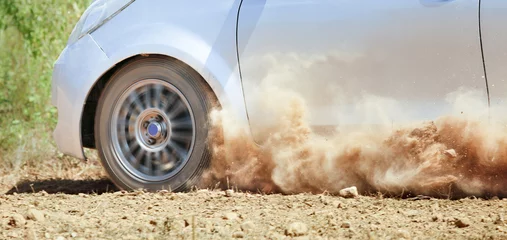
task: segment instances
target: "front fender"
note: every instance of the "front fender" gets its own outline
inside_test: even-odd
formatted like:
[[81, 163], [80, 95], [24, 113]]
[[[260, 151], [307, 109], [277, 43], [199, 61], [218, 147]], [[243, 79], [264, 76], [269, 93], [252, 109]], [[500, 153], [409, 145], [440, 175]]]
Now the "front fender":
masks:
[[[236, 66], [228, 64], [226, 60], [207, 43], [202, 39], [195, 35], [177, 27], [159, 24], [149, 26], [141, 27], [123, 33], [112, 38], [109, 36], [103, 36], [99, 34], [92, 34], [93, 37], [114, 65], [124, 60], [137, 55], [146, 54], [156, 54], [169, 56], [178, 59], [191, 67], [201, 75], [205, 79], [216, 94], [220, 101], [226, 101], [224, 90], [228, 83], [236, 81], [238, 76]], [[177, 38], [170, 38], [176, 34]]]
[[172, 1], [155, 0], [137, 0], [120, 14], [91, 34], [93, 38], [111, 61], [111, 67], [131, 57], [142, 54], [156, 54], [169, 56], [178, 59], [191, 67], [201, 75], [215, 93], [222, 106], [231, 108], [240, 122], [248, 126], [248, 121], [238, 64], [236, 41], [236, 31], [238, 12], [240, 0], [224, 0], [219, 2], [202, 0]]

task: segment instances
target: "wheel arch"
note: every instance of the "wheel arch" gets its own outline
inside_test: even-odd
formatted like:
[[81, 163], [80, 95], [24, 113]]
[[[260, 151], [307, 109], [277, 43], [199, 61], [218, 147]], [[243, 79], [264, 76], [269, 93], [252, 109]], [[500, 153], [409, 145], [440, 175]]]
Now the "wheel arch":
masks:
[[144, 53], [140, 54], [135, 54], [124, 58], [110, 68], [99, 77], [92, 86], [87, 94], [86, 100], [85, 100], [80, 120], [80, 128], [82, 147], [95, 149], [95, 136], [94, 132], [95, 124], [95, 116], [97, 109], [98, 102], [104, 89], [104, 88], [112, 76], [124, 66], [133, 61], [142, 58], [150, 58], [154, 57], [165, 58], [168, 60], [175, 60], [189, 68], [201, 77], [210, 92], [216, 99], [218, 104], [221, 105], [222, 101], [218, 93], [222, 92], [222, 89], [217, 81], [203, 76], [203, 74], [196, 70], [195, 67], [180, 59], [167, 54], [153, 53]]

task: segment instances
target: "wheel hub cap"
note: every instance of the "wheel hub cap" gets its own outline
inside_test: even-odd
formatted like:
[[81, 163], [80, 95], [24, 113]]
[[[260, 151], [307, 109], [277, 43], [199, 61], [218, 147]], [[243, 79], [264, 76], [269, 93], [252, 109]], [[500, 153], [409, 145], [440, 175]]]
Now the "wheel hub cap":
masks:
[[161, 134], [162, 128], [160, 124], [156, 122], [151, 122], [153, 123], [150, 123], [147, 130], [149, 135], [154, 138], [156, 138], [160, 136]]

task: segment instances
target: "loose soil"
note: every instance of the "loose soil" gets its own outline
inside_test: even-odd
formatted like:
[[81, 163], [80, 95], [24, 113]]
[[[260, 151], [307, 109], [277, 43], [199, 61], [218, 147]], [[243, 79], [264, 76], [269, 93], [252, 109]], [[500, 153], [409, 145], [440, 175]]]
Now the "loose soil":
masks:
[[186, 193], [163, 192], [155, 193], [117, 191], [108, 180], [45, 180], [20, 183], [19, 185], [0, 194], [0, 238], [5, 239], [224, 239], [238, 238], [253, 239], [333, 239], [342, 238], [365, 239], [507, 239], [507, 227], [503, 217], [507, 207], [507, 199], [472, 199], [450, 200], [421, 197], [407, 199], [387, 198], [380, 196], [361, 196], [357, 198], [345, 198], [323, 194], [304, 194], [290, 195], [229, 192], [218, 190], [197, 190]]

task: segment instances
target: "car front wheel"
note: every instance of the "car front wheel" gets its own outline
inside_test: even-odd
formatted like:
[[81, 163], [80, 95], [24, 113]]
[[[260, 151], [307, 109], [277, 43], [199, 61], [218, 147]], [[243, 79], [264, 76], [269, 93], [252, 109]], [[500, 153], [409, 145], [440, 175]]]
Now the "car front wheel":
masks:
[[132, 60], [113, 75], [106, 86], [99, 100], [95, 122], [96, 145], [100, 155], [102, 164], [113, 182], [122, 189], [143, 189], [151, 191], [162, 190], [182, 191], [187, 190], [196, 184], [200, 176], [209, 164], [210, 156], [207, 140], [208, 132], [208, 114], [214, 102], [211, 92], [201, 77], [196, 72], [177, 60], [163, 57], [145, 57]]

